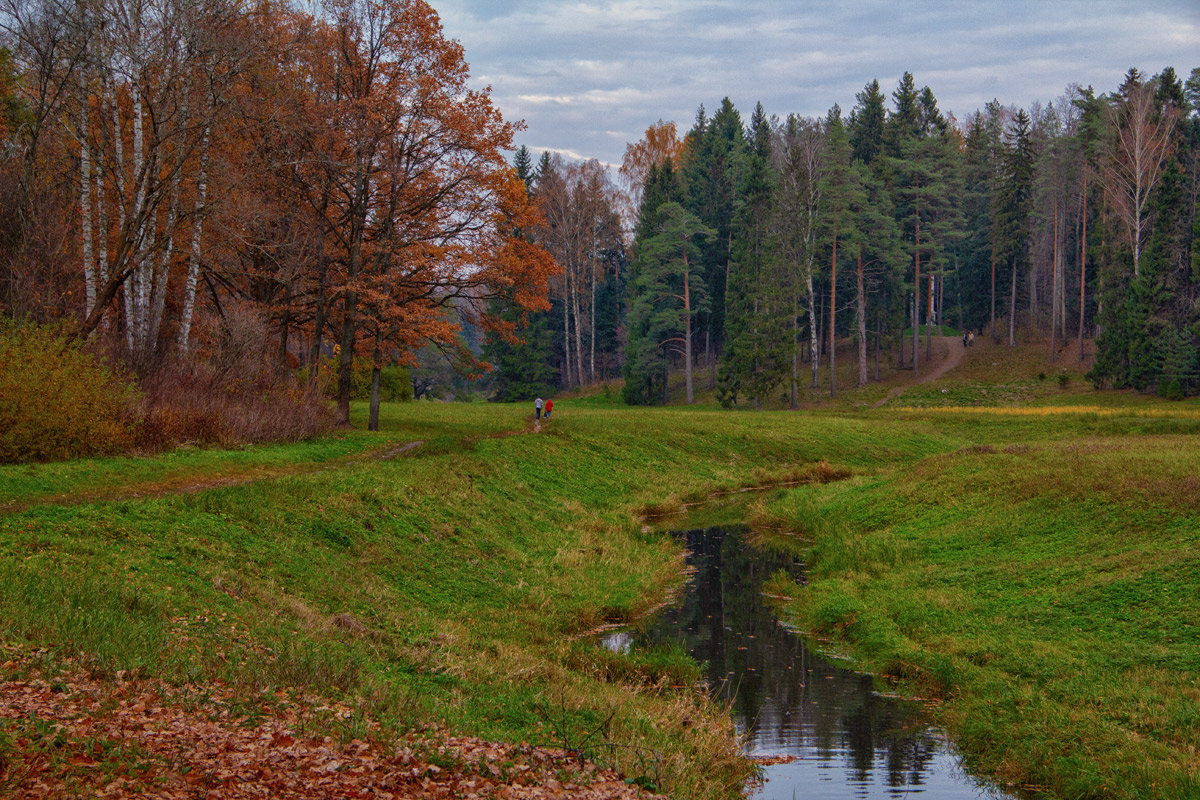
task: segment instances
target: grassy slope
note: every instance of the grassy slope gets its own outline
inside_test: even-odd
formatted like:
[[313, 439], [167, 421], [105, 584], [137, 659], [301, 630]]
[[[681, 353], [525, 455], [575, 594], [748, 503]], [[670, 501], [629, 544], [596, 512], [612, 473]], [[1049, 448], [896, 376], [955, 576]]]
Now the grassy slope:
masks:
[[[48, 667], [77, 655], [102, 675], [124, 670], [200, 682], [220, 677], [253, 699], [283, 685], [352, 702], [359, 713], [335, 726], [342, 737], [361, 735], [372, 718], [395, 730], [432, 721], [486, 737], [588, 746], [595, 753], [689, 796], [721, 796], [747, 776], [728, 727], [688, 725], [697, 712], [690, 694], [606, 684], [594, 678], [620, 674], [645, 683], [677, 677], [669, 654], [663, 664], [617, 665], [569, 639], [604, 622], [628, 619], [650, 608], [678, 580], [679, 554], [670, 539], [643, 532], [634, 512], [642, 507], [788, 475], [824, 458], [854, 466], [905, 461], [952, 446], [941, 438], [896, 427], [880, 445], [877, 426], [850, 420], [813, 420], [788, 414], [560, 409], [552, 426], [531, 434], [524, 407], [413, 405], [388, 407], [380, 434], [353, 433], [340, 440], [231, 453], [210, 452], [0, 470], [0, 495], [19, 499], [32, 485], [34, 498], [0, 515], [0, 638], [49, 647]], [[264, 480], [205, 489], [193, 485], [228, 472], [242, 478], [257, 468]], [[428, 444], [389, 461], [370, 456], [418, 438]], [[106, 481], [122, 499], [99, 501], [91, 493]], [[165, 474], [195, 491], [162, 494]], [[65, 502], [74, 491], [92, 498]]]
[[779, 493], [758, 509], [765, 520], [807, 535], [812, 582], [803, 592], [780, 580], [774, 590], [794, 595], [789, 611], [801, 626], [842, 641], [868, 669], [901, 677], [913, 692], [941, 698], [943, 715], [979, 769], [1057, 797], [1200, 798], [1200, 499], [1200, 406], [1122, 393], [1093, 393], [1070, 382], [1026, 381], [1018, 404], [994, 408], [996, 359], [1030, 358], [995, 347], [985, 358], [935, 386], [910, 389], [899, 402], [910, 402], [912, 393], [940, 408], [896, 409], [888, 417], [932, 428], [969, 445], [896, 468], [883, 467], [854, 480]]
[[[98, 671], [143, 670], [187, 681], [222, 677], [253, 697], [278, 684], [352, 700], [359, 712], [330, 729], [346, 738], [361, 734], [368, 718], [398, 729], [436, 719], [460, 732], [582, 746], [688, 796], [720, 796], [745, 775], [726, 729], [685, 724], [692, 699], [644, 685], [677, 677], [672, 657], [620, 665], [568, 640], [603, 622], [641, 614], [678, 580], [675, 546], [640, 529], [636, 510], [783, 476], [823, 459], [856, 472], [853, 480], [778, 494], [762, 512], [816, 536], [814, 583], [793, 611], [814, 627], [847, 637], [870, 667], [895, 670], [948, 698], [945, 714], [983, 765], [1014, 780], [1054, 786], [1063, 796], [1117, 795], [1154, 780], [1171, 782], [1157, 797], [1189, 796], [1195, 785], [1196, 676], [1196, 458], [1197, 406], [1083, 392], [1077, 376], [1064, 388], [1033, 374], [1018, 396], [1026, 414], [930, 409], [854, 411], [881, 391], [847, 392], [821, 414], [613, 408], [603, 398], [561, 401], [553, 425], [530, 435], [525, 406], [386, 406], [383, 430], [293, 446], [0, 469], [0, 502], [22, 501], [0, 518], [0, 637], [53, 646], [48, 664], [79, 652]], [[934, 404], [983, 402], [994, 378], [964, 368], [939, 387], [913, 387], [894, 406], [922, 393]], [[150, 499], [60, 504], [55, 496], [109, 489], [127, 497], [225, 476], [266, 480]], [[413, 439], [427, 444], [391, 461], [372, 457]], [[982, 369], [1011, 354], [979, 348], [968, 355]], [[1106, 412], [1059, 413], [1064, 405], [1109, 407]], [[644, 684], [638, 690], [612, 682], [616, 675]]]

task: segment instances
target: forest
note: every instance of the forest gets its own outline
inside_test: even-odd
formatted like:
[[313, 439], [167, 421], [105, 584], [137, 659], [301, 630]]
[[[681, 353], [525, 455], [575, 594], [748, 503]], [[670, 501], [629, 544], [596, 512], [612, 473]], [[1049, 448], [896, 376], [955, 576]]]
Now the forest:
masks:
[[221, 385], [277, 384], [284, 373], [300, 376], [291, 396], [322, 391], [337, 399], [336, 421], [347, 422], [350, 399], [421, 394], [513, 400], [617, 380], [631, 405], [668, 402], [672, 375], [682, 375], [684, 402], [709, 391], [725, 406], [797, 404], [799, 387], [837, 389], [833, 361], [839, 351], [857, 361], [857, 385], [879, 379], [881, 368], [922, 371], [939, 325], [1008, 342], [1045, 341], [1050, 358], [1090, 362], [1094, 385], [1186, 396], [1200, 392], [1200, 220], [1200, 72], [1144, 74], [1134, 68], [1108, 93], [1072, 83], [1061, 97], [1024, 110], [993, 101], [960, 121], [940, 110], [933, 90], [906, 73], [888, 97], [877, 79], [866, 84], [847, 115], [836, 105], [822, 118], [770, 115], [759, 103], [746, 121], [727, 97], [711, 113], [701, 106], [688, 132], [660, 119], [628, 148], [617, 175], [601, 164], [515, 148], [521, 125], [503, 119], [486, 90], [472, 89], [462, 46], [444, 36], [436, 11], [418, 0], [328, 0], [317, 13], [281, 2], [246, 6], [164, 0], [138, 5], [9, 0], [4, 9], [0, 73], [0, 196], [0, 306], [10, 323], [55, 324], [136, 373], [147, 405], [176, 409], [159, 418], [204, 417], [194, 404]]
[[[544, 250], [515, 233], [531, 225], [536, 211], [507, 160], [517, 125], [503, 119], [487, 91], [472, 89], [462, 47], [445, 36], [435, 10], [418, 0], [377, 3], [335, 0], [312, 10], [302, 4], [159, 1], [135, 4], [13, 0], [0, 9], [0, 304], [11, 325], [51, 325], [135, 375], [144, 401], [143, 437], [204, 440], [234, 417], [270, 416], [256, 436], [275, 438], [327, 428], [320, 384], [337, 400], [336, 421], [348, 422], [350, 398], [368, 381], [377, 407], [384, 368], [417, 363], [417, 351], [434, 348], [459, 372], [472, 375], [483, 367], [457, 335], [464, 324], [506, 335], [512, 326], [489, 309], [489, 300], [503, 296], [506, 308], [541, 310], [554, 264]], [[248, 411], [266, 391], [273, 393], [272, 410]]]
[[[1131, 68], [1120, 86], [1106, 93], [1072, 84], [1060, 98], [1024, 110], [994, 101], [960, 121], [940, 112], [934, 92], [906, 73], [887, 99], [877, 79], [866, 84], [848, 115], [835, 105], [823, 119], [769, 116], [760, 103], [746, 122], [727, 97], [712, 115], [702, 106], [682, 139], [674, 123], [659, 121], [628, 149], [619, 176], [627, 197], [600, 181], [598, 165], [569, 166], [545, 156], [533, 171], [526, 150], [515, 161], [546, 221], [534, 234], [565, 270], [552, 291], [553, 310], [530, 315], [522, 346], [494, 343], [499, 399], [511, 399], [623, 376], [625, 400], [633, 405], [667, 402], [671, 374], [684, 372], [685, 401], [692, 402], [697, 380], [725, 405], [797, 403], [798, 386], [836, 388], [832, 358], [840, 350], [854, 354], [859, 387], [879, 378], [881, 366], [918, 371], [929, 361], [933, 331], [942, 325], [1009, 343], [1045, 342], [1050, 362], [1089, 362], [1095, 386], [1152, 390], [1174, 398], [1200, 392], [1200, 315], [1197, 190], [1200, 185], [1200, 70], [1185, 81], [1169, 68], [1151, 77]], [[623, 198], [634, 209], [632, 243], [624, 250], [616, 228]]]

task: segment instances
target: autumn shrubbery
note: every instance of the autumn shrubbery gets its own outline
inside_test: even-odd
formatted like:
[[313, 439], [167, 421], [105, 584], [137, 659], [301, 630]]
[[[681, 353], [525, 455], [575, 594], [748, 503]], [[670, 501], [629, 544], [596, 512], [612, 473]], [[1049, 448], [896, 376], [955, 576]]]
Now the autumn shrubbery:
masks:
[[336, 419], [319, 386], [308, 386], [289, 372], [279, 372], [271, 366], [265, 343], [270, 340], [254, 318], [232, 314], [217, 340], [202, 358], [161, 362], [139, 380], [52, 328], [0, 321], [0, 462], [51, 461], [129, 451], [157, 452], [187, 443], [225, 446], [272, 441], [295, 441], [332, 430]]
[[0, 320], [0, 462], [43, 461], [112, 453], [121, 450], [129, 441], [126, 423], [134, 390], [130, 379], [72, 341], [58, 329], [33, 325], [21, 325]]
[[299, 380], [289, 371], [279, 371], [272, 366], [266, 343], [271, 341], [262, 322], [251, 310], [233, 308], [227, 312], [220, 331], [205, 359], [175, 361], [158, 366], [142, 383], [143, 392], [133, 433], [136, 446], [144, 450], [163, 450], [183, 443], [233, 445], [274, 441], [295, 441], [332, 430], [337, 421], [319, 386], [313, 386]]

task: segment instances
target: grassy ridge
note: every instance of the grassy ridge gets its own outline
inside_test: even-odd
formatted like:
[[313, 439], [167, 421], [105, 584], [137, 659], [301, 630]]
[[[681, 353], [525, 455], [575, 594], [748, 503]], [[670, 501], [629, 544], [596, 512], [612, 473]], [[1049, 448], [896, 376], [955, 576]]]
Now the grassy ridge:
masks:
[[[1014, 783], [1045, 789], [1054, 797], [1200, 798], [1200, 520], [1200, 451], [1190, 413], [1158, 426], [1187, 430], [1185, 435], [1155, 433], [1146, 416], [1048, 413], [1040, 417], [972, 414], [979, 444], [850, 482], [794, 490], [774, 499], [763, 513], [812, 537], [812, 582], [790, 606], [804, 626], [847, 641], [867, 667], [906, 679], [913, 690], [944, 698], [943, 712], [978, 768]], [[1056, 442], [1065, 429], [1107, 428]], [[1024, 420], [1025, 436], [1013, 436], [1006, 419]], [[1037, 418], [1050, 438], [1033, 436]]]

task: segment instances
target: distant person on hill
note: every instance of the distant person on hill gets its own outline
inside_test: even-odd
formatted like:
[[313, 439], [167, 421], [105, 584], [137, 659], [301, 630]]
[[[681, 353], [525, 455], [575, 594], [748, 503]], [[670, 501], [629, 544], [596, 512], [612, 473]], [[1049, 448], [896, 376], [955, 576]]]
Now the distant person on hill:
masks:
[[968, 346], [969, 336], [969, 332], [964, 332], [962, 339], [962, 343], [964, 348]]
[[535, 410], [535, 419], [540, 421], [544, 404], [542, 397], [537, 397], [534, 402]]
[[553, 402], [552, 399], [547, 399], [544, 406], [545, 416], [546, 420], [550, 418], [553, 406]]
[[967, 346], [973, 346], [973, 342], [975, 337], [973, 330], [969, 330], [967, 336]]

